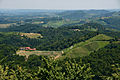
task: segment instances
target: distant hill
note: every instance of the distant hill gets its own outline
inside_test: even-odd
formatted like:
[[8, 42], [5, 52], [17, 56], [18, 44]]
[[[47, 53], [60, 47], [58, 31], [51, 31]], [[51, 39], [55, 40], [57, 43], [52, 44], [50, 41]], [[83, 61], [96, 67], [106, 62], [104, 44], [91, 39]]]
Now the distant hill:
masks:
[[109, 28], [120, 30], [120, 23], [119, 25], [120, 21], [120, 16], [119, 16], [115, 15], [117, 16], [104, 17], [102, 17], [98, 19], [94, 19], [90, 21], [90, 22], [102, 24], [104, 27]]
[[89, 14], [94, 14], [99, 15], [109, 13], [111, 11], [105, 10], [85, 10], [83, 11]]
[[106, 28], [102, 25], [97, 23], [87, 23], [79, 25], [73, 24], [75, 25], [67, 25], [69, 26], [66, 25], [61, 27], [74, 30], [75, 29], [79, 29], [81, 31], [104, 31], [105, 29]]
[[120, 11], [116, 12], [115, 10], [115, 12], [110, 12], [102, 15], [100, 15], [105, 17], [112, 16], [120, 16]]
[[66, 19], [76, 19], [85, 18], [85, 17], [87, 14], [85, 12], [81, 11], [76, 11], [72, 10], [74, 11], [67, 11], [57, 14], [61, 16], [59, 17], [62, 17]]
[[67, 19], [77, 20], [90, 18], [97, 16], [96, 17], [99, 15], [102, 15], [110, 12], [106, 10], [71, 10], [69, 11], [65, 11], [61, 13], [58, 14], [59, 16], [64, 18]]

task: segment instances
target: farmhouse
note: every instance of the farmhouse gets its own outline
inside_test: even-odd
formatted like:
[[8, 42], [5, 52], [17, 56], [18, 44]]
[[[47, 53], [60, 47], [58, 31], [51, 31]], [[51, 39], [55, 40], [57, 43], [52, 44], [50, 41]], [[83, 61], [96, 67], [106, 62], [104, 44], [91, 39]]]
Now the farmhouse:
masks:
[[20, 35], [23, 37], [25, 35]]
[[36, 50], [36, 48], [25, 47], [21, 47], [20, 50]]

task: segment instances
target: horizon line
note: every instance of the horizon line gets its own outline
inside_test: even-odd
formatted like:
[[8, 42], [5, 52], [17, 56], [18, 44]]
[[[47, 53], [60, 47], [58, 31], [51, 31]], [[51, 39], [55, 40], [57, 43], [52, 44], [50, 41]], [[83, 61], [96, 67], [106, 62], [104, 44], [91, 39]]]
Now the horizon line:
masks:
[[0, 8], [0, 9], [7, 10], [111, 10], [120, 9], [120, 8], [110, 8], [112, 9], [108, 8], [109, 9], [105, 8], [97, 8], [99, 9], [95, 8], [85, 9], [43, 9], [45, 8], [41, 9], [39, 9], [35, 8], [37, 9], [33, 8]]

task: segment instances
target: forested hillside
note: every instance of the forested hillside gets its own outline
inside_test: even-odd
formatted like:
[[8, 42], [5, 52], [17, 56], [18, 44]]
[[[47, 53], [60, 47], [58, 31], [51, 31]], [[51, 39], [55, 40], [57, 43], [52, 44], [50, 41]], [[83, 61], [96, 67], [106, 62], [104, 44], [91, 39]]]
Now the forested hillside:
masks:
[[[99, 50], [92, 53], [88, 56], [81, 58], [72, 58], [74, 59], [67, 58], [63, 60], [58, 60], [54, 62], [55, 61], [50, 60], [46, 57], [42, 56], [39, 56], [31, 55], [26, 63], [26, 61], [24, 61], [24, 57], [15, 55], [11, 55], [11, 53], [13, 54], [15, 50], [13, 49], [16, 49], [11, 47], [9, 48], [6, 47], [7, 45], [1, 45], [2, 47], [4, 46], [4, 49], [2, 48], [2, 51], [0, 49], [0, 53], [1, 52], [3, 53], [4, 50], [4, 52], [4, 54], [1, 54], [0, 54], [1, 56], [5, 56], [5, 58], [2, 58], [1, 61], [2, 65], [6, 65], [4, 66], [0, 66], [0, 70], [2, 75], [0, 75], [0, 79], [32, 79], [70, 79], [94, 79], [92, 80], [100, 79], [98, 80], [112, 79], [119, 80], [120, 78], [119, 68], [120, 64], [119, 61], [120, 60], [119, 56], [120, 50], [119, 52], [120, 45], [119, 47], [120, 43], [119, 42], [115, 43], [116, 42], [112, 42], [112, 43], [105, 47]], [[9, 53], [8, 51], [7, 53], [6, 49], [8, 50], [10, 49]], [[21, 66], [18, 66], [19, 65]]]
[[51, 11], [43, 10], [39, 11], [39, 10], [29, 10], [27, 11], [21, 10], [19, 11], [15, 10], [9, 11], [0, 11], [0, 67], [0, 80], [120, 80], [120, 37], [119, 20], [120, 16], [119, 15], [119, 11], [105, 10], [63, 10], [59, 11], [55, 10]]

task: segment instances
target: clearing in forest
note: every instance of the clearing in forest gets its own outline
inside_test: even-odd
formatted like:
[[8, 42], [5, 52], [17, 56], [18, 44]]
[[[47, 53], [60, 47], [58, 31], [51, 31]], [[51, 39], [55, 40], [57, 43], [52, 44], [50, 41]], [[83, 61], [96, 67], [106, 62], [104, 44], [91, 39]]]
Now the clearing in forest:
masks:
[[21, 56], [26, 56], [27, 59], [30, 55], [36, 55], [40, 56], [38, 55], [48, 56], [52, 58], [52, 59], [56, 59], [62, 55], [62, 51], [37, 51], [39, 50], [33, 51], [29, 51], [23, 50], [19, 50], [15, 53]]
[[19, 33], [19, 35], [28, 37], [29, 38], [42, 38], [44, 37], [40, 34], [36, 33]]

